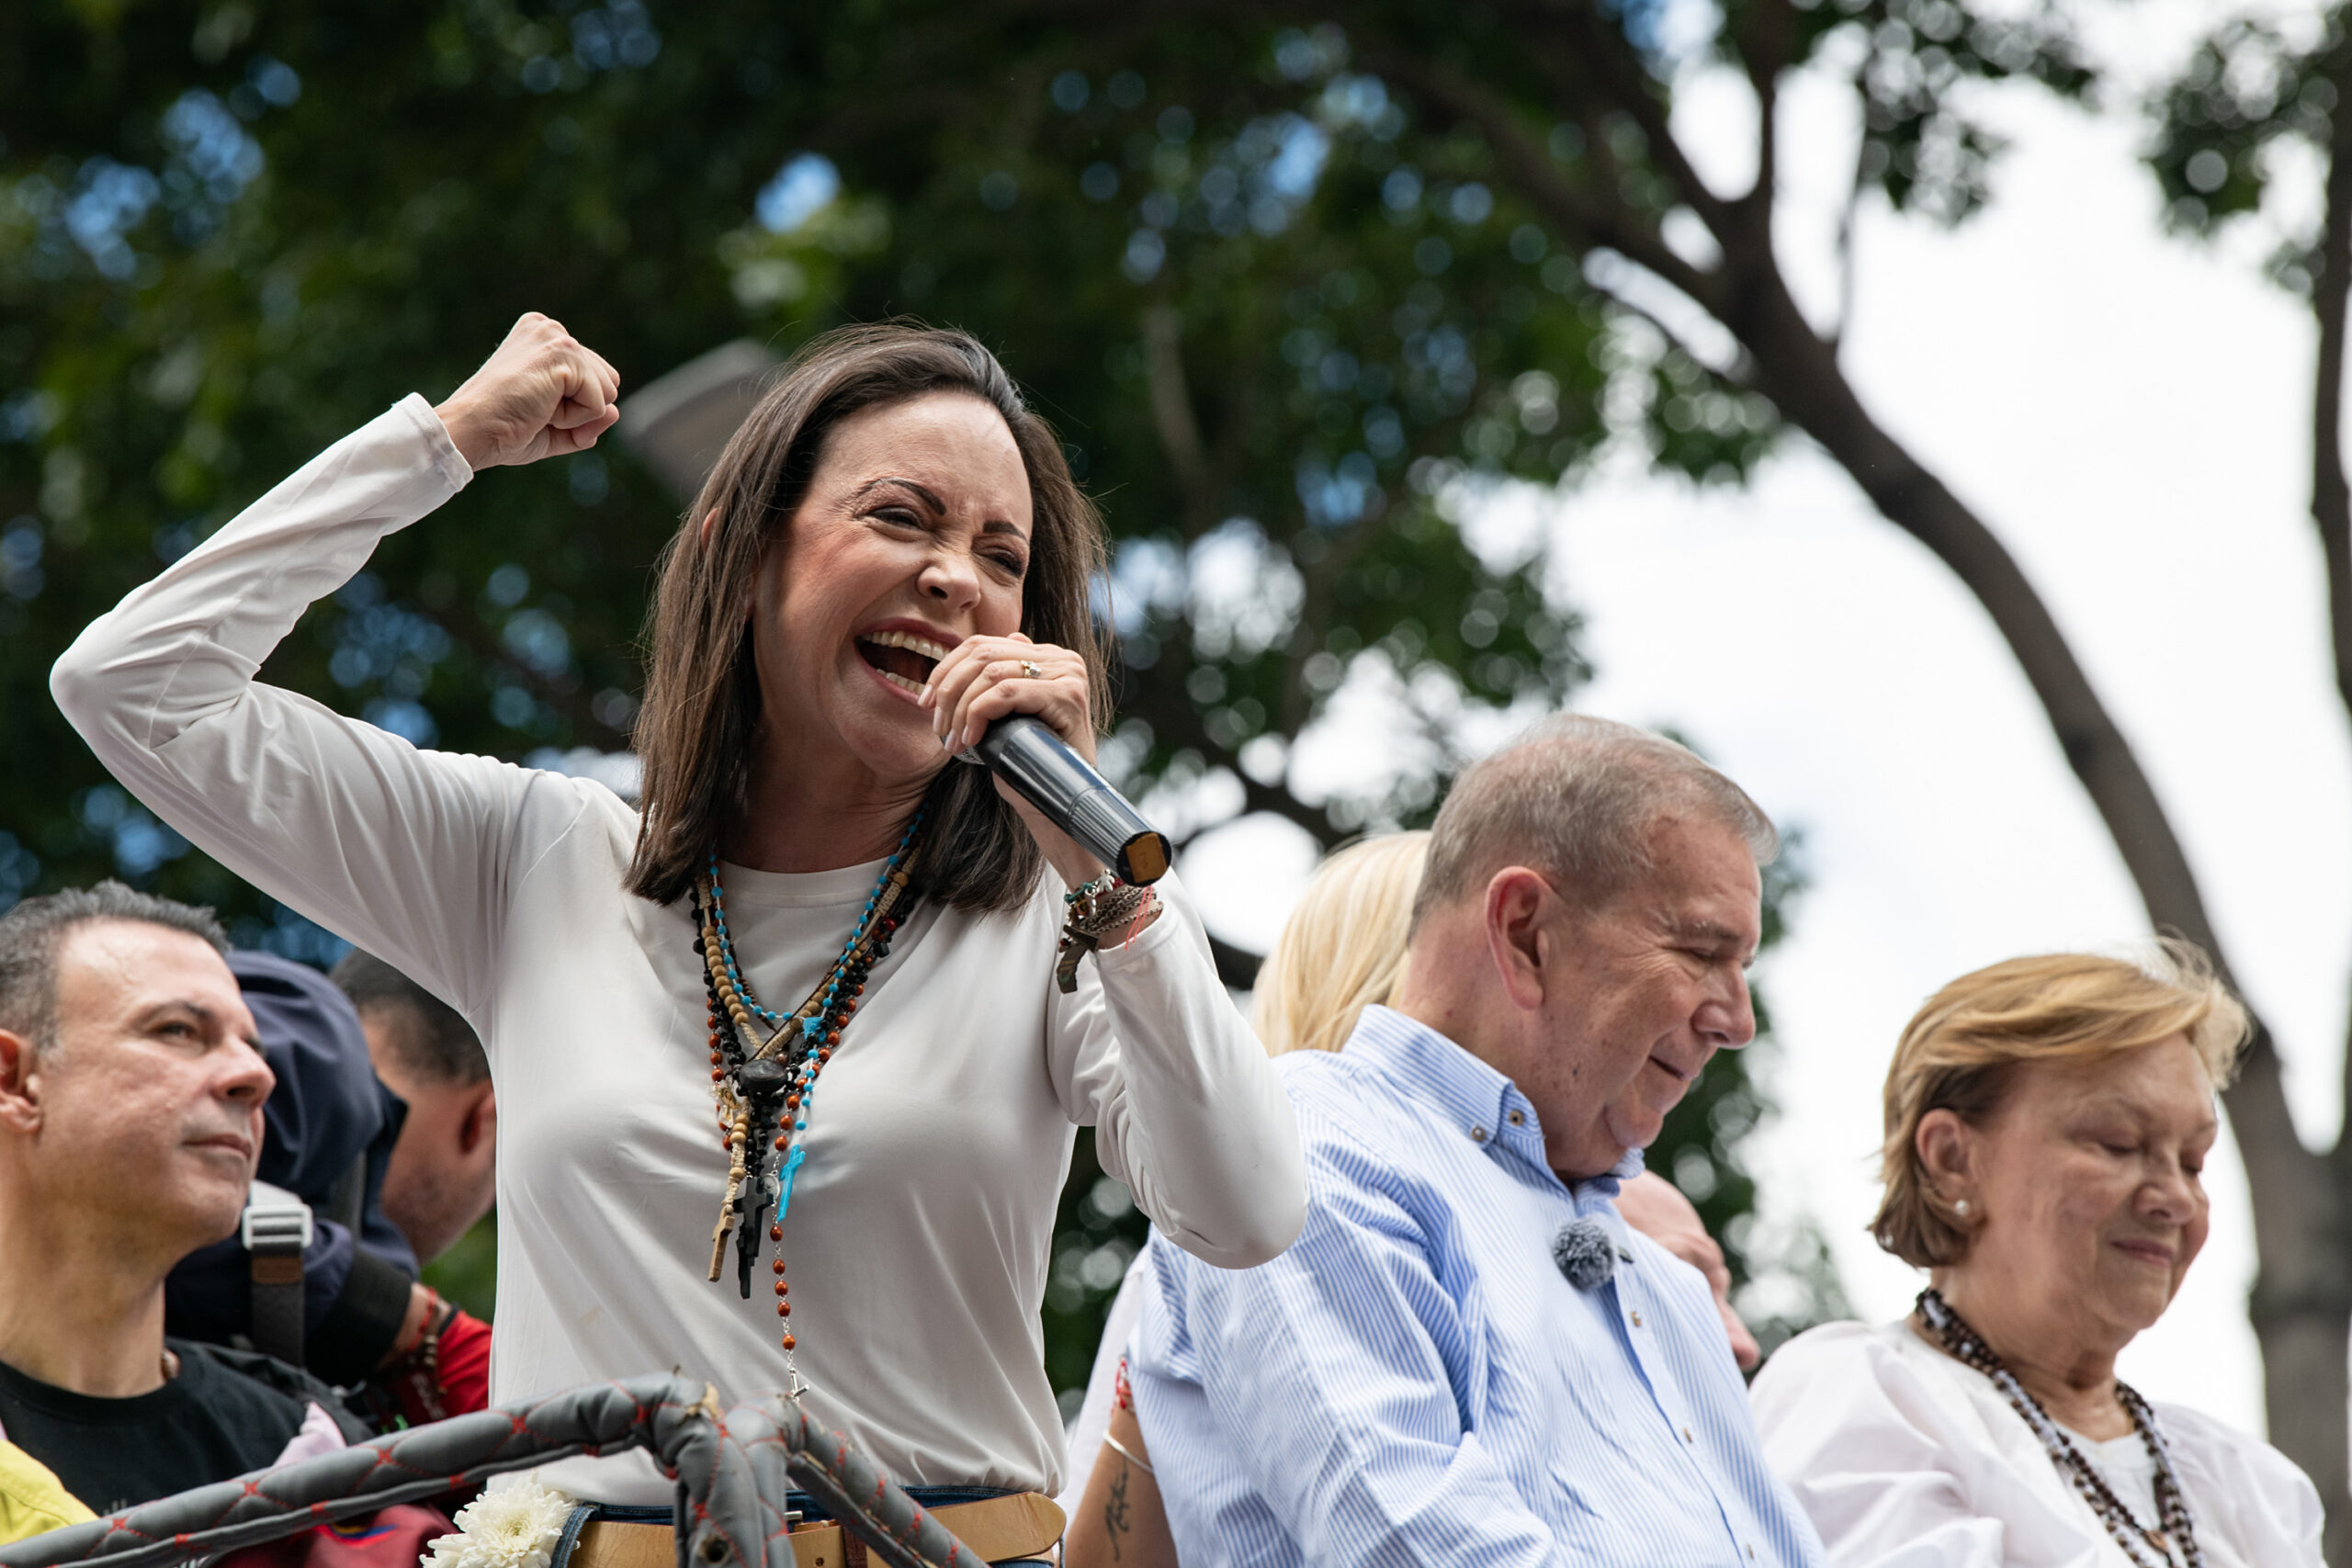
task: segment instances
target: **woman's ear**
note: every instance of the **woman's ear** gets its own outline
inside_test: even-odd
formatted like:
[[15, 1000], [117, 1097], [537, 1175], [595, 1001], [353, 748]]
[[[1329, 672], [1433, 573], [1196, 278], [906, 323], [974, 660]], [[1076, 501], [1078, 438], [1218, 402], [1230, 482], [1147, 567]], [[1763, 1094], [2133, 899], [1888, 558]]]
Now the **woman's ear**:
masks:
[[701, 548], [707, 549], [719, 515], [719, 509], [714, 506], [702, 519], [698, 531], [698, 544]]
[[1978, 1134], [1961, 1116], [1947, 1108], [1928, 1111], [1921, 1119], [1915, 1136], [1915, 1147], [1933, 1193], [1949, 1204], [1972, 1197], [1979, 1176], [1976, 1170]]

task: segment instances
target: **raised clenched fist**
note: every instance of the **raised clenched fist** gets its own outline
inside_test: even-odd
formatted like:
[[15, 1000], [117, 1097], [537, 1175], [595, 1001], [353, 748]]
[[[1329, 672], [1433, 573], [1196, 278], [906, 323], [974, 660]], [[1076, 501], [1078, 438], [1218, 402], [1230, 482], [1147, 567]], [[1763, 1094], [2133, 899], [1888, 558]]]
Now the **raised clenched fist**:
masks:
[[538, 312], [524, 314], [483, 366], [435, 410], [459, 452], [475, 471], [499, 465], [519, 465], [586, 449], [617, 420], [618, 375], [607, 362], [574, 339], [561, 324]]

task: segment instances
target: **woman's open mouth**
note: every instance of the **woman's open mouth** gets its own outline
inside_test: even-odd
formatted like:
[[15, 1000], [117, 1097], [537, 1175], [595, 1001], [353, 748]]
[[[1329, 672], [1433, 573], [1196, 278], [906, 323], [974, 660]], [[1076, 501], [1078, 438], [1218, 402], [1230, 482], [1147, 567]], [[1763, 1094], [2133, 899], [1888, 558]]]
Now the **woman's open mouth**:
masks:
[[854, 641], [860, 656], [888, 682], [912, 694], [921, 695], [933, 670], [950, 649], [929, 637], [899, 630], [884, 630], [859, 636]]

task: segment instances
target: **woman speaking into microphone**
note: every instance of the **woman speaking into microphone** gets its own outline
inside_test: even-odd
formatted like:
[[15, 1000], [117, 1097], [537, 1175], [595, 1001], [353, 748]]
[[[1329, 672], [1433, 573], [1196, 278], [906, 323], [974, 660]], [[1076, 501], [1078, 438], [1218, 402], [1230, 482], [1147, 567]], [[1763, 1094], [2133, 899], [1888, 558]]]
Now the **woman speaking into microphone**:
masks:
[[[729, 445], [661, 565], [636, 746], [645, 767], [641, 812], [590, 781], [427, 750], [254, 679], [306, 608], [357, 572], [380, 537], [425, 517], [485, 468], [582, 450], [616, 421], [616, 373], [554, 321], [533, 314], [437, 409], [414, 394], [336, 444], [88, 628], [55, 666], [56, 699], [111, 772], [160, 818], [268, 894], [387, 959], [461, 1010], [484, 1040], [500, 1095], [497, 1400], [676, 1366], [735, 1398], [784, 1391], [912, 1485], [1050, 1493], [1061, 1472], [1061, 1422], [1043, 1368], [1039, 1312], [1074, 1125], [1093, 1124], [1101, 1160], [1166, 1234], [1206, 1261], [1246, 1268], [1281, 1252], [1302, 1224], [1306, 1194], [1295, 1128], [1274, 1074], [1216, 977], [1203, 928], [1173, 879], [1133, 889], [957, 753], [1001, 716], [1033, 714], [1089, 759], [1105, 711], [1104, 648], [1088, 600], [1104, 536], [1053, 438], [988, 351], [963, 333], [877, 326], [834, 332], [799, 353]], [[586, 1500], [667, 1507], [672, 1489], [640, 1454], [552, 1466], [541, 1479]], [[1087, 957], [1067, 994], [1055, 975], [1065, 934]]]

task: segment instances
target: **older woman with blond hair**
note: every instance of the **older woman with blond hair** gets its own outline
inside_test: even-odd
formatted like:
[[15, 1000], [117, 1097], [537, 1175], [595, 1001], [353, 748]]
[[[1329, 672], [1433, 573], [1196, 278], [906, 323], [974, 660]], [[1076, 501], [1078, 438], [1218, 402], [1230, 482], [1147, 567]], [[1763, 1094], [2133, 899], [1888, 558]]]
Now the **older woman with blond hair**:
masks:
[[1884, 1198], [1872, 1228], [1881, 1247], [1929, 1274], [1913, 1314], [1889, 1325], [1829, 1325], [1792, 1340], [1755, 1380], [1754, 1409], [1769, 1461], [1807, 1509], [1835, 1564], [1950, 1568], [2035, 1565], [2239, 1568], [2321, 1562], [2321, 1508], [2312, 1483], [2271, 1447], [2186, 1407], [2152, 1404], [2115, 1376], [2116, 1356], [2165, 1311], [2207, 1236], [2210, 1209], [2199, 1175], [2219, 1131], [2214, 1103], [2247, 1037], [2247, 1018], [2195, 947], [2169, 941], [2141, 961], [2070, 953], [2010, 960], [1959, 978], [1931, 998], [1903, 1032], [1885, 1086]]

